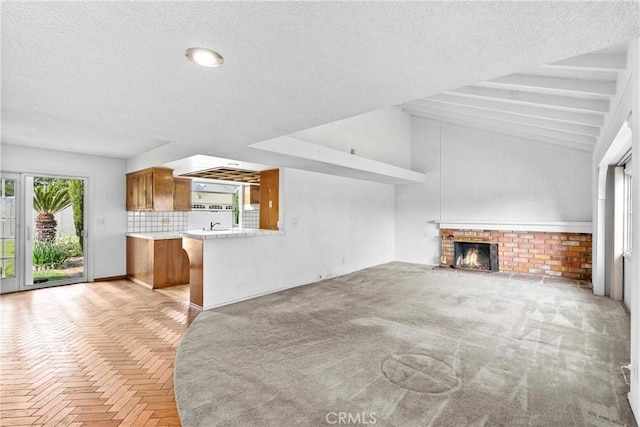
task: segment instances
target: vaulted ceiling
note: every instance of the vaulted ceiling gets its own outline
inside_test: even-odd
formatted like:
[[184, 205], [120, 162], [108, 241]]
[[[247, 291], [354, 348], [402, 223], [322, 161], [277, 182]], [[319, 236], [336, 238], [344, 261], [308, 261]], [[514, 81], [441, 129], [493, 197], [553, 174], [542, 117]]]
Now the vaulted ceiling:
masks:
[[[638, 2], [188, 2], [15, 2], [2, 2], [2, 143], [127, 158], [166, 144], [206, 147], [207, 154], [242, 159], [251, 153], [250, 144], [401, 103], [407, 111], [449, 120], [463, 119], [490, 128], [588, 149], [597, 137], [603, 113], [610, 101], [622, 54], [579, 56], [640, 37]], [[195, 45], [213, 48], [226, 57], [224, 66], [207, 70], [184, 59], [184, 50]]]
[[513, 74], [473, 84], [400, 105], [404, 111], [413, 115], [543, 142], [566, 146], [590, 152], [602, 134], [607, 118], [616, 102], [616, 98], [624, 88], [618, 87], [619, 79], [627, 73], [626, 44], [570, 58]]

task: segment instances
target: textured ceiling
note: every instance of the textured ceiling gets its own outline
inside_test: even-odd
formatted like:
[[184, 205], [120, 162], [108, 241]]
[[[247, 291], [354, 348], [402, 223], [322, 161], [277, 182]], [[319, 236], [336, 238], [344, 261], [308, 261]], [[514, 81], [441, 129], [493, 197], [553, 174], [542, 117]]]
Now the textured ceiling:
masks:
[[[126, 158], [167, 142], [204, 145], [218, 154], [233, 153], [240, 156], [249, 144], [505, 75], [621, 43], [639, 37], [638, 2], [174, 2], [2, 2], [2, 142]], [[212, 47], [225, 57], [224, 67], [201, 68], [185, 60], [184, 49], [195, 46]]]

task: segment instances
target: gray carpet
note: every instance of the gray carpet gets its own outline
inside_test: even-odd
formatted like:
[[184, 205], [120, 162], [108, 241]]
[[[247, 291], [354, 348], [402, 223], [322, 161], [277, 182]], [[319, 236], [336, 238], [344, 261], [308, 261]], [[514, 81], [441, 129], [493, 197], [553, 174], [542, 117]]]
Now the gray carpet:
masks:
[[620, 303], [593, 295], [590, 290], [567, 284], [549, 284], [509, 279], [486, 273], [466, 273], [399, 263], [393, 263], [202, 313], [189, 328], [179, 348], [175, 367], [175, 389], [180, 416], [185, 426], [287, 426], [291, 425], [464, 426], [502, 425], [509, 426], [606, 426], [635, 425], [626, 397], [628, 390], [619, 367], [629, 362], [629, 320]]

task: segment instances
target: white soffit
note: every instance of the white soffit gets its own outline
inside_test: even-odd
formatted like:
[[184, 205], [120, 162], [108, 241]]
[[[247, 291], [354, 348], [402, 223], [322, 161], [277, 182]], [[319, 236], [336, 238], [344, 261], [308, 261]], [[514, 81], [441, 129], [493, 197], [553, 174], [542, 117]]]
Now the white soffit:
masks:
[[204, 155], [194, 155], [178, 160], [162, 164], [163, 166], [168, 167], [174, 170], [174, 175], [181, 175], [196, 171], [215, 168], [229, 168], [250, 171], [261, 171], [271, 169], [275, 167], [254, 163]]
[[312, 170], [323, 171], [313, 165], [317, 163], [330, 165], [337, 168], [349, 169], [358, 173], [358, 177], [363, 178], [374, 176], [385, 181], [397, 183], [424, 183], [425, 175], [421, 173], [344, 152], [288, 136], [284, 136], [251, 145], [252, 148], [303, 159], [313, 162], [307, 167]]
[[[552, 129], [550, 141], [565, 140], [580, 147], [592, 144], [601, 110], [608, 108], [613, 74], [619, 72], [621, 53], [614, 50], [602, 55], [562, 63], [566, 59], [639, 38], [638, 3], [634, 2], [443, 2], [2, 2], [2, 108], [3, 142], [38, 147], [127, 158], [166, 142], [206, 147], [208, 153], [240, 159], [250, 144], [443, 92], [450, 97], [494, 101], [500, 97], [470, 95], [453, 89], [477, 82], [488, 82], [471, 90], [546, 99], [574, 125]], [[593, 85], [563, 76], [524, 74], [520, 71], [554, 63], [563, 70], [578, 68], [581, 73], [603, 71], [609, 74]], [[184, 49], [195, 46], [211, 47], [225, 57], [223, 67], [201, 68], [184, 59]], [[561, 107], [566, 102], [581, 102], [582, 108]], [[522, 103], [546, 109], [545, 103]], [[552, 99], [554, 91], [563, 89], [562, 94]]]

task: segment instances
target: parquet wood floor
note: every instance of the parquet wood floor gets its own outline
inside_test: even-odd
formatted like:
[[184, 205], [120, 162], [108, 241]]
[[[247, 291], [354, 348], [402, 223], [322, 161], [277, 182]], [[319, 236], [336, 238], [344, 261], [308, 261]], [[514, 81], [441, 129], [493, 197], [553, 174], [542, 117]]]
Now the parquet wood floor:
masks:
[[190, 296], [190, 285], [180, 285], [172, 286], [164, 288], [156, 289], [156, 291], [164, 294], [186, 304], [189, 304]]
[[124, 280], [73, 285], [2, 295], [0, 301], [0, 426], [180, 426], [174, 398], [173, 375], [175, 353], [185, 330], [198, 313], [176, 299]]

